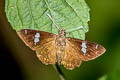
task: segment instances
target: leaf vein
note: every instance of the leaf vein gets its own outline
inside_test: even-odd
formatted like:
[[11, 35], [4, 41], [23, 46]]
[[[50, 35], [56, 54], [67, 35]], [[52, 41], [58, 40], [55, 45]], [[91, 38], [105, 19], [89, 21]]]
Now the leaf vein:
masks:
[[23, 24], [22, 19], [19, 13], [20, 13], [19, 10], [17, 2], [18, 4], [18, 0], [16, 2], [16, 8], [19, 20], [20, 20], [22, 26], [23, 28]]
[[33, 25], [33, 29], [35, 25], [36, 28], [37, 26], [37, 25], [34, 18], [32, 11], [30, 4], [30, 0], [26, 0], [28, 4], [28, 9], [33, 22], [34, 26]]

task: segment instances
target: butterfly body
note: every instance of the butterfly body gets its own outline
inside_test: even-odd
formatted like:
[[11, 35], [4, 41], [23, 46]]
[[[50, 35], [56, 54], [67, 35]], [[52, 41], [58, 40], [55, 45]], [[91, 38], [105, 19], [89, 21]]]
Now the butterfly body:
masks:
[[60, 64], [65, 53], [66, 42], [65, 31], [66, 30], [61, 30], [58, 35], [56, 35], [55, 45], [56, 49], [55, 47], [56, 51], [56, 56], [58, 64]]
[[75, 67], [79, 67], [83, 60], [84, 61], [92, 60], [94, 59], [101, 55], [105, 52], [105, 48], [102, 46], [96, 43], [91, 42], [89, 41], [83, 40], [67, 37], [65, 35], [65, 30], [59, 30], [61, 31], [57, 35], [50, 33], [42, 31], [36, 30], [27, 29], [23, 29], [19, 31], [18, 30], [18, 34], [20, 37], [28, 47], [29, 47], [34, 51], [36, 51], [36, 54], [40, 61], [45, 64], [47, 65], [48, 64], [57, 64], [55, 63], [61, 64], [66, 68], [70, 70], [74, 69]]

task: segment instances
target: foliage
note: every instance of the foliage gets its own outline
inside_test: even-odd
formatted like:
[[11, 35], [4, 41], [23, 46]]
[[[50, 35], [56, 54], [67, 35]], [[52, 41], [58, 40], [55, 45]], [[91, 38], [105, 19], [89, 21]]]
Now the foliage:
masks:
[[83, 26], [83, 28], [82, 30], [78, 30], [71, 33], [67, 36], [83, 39], [85, 39], [85, 33], [88, 32], [88, 28], [89, 14], [89, 9], [85, 1], [83, 0], [6, 0], [5, 9], [8, 20], [13, 28], [14, 29], [17, 31], [21, 29], [29, 29], [40, 30], [49, 32], [57, 34], [58, 32], [56, 31], [58, 31], [55, 27], [55, 26], [48, 17], [47, 14], [50, 14], [54, 20], [56, 24], [66, 30], [71, 29], [77, 28], [78, 27]]

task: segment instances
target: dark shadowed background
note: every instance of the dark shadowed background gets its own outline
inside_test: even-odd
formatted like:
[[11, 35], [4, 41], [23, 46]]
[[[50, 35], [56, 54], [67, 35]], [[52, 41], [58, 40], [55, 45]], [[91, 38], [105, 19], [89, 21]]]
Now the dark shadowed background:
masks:
[[[89, 31], [86, 35], [86, 39], [88, 40], [102, 44], [106, 49], [107, 50], [105, 54], [98, 58], [92, 61], [82, 63], [81, 67], [75, 69], [71, 71], [67, 70], [62, 67], [61, 68], [61, 69], [68, 80], [97, 80], [103, 76], [103, 79], [100, 80], [120, 80], [120, 78], [118, 74], [120, 74], [120, 8], [120, 0], [86, 0], [91, 10], [90, 13], [91, 17], [91, 21], [89, 23]], [[37, 58], [35, 54], [32, 50], [25, 46], [25, 45], [19, 38], [16, 33], [11, 27], [7, 20], [4, 9], [4, 0], [0, 0], [0, 59], [1, 63], [0, 68], [1, 77], [0, 78], [4, 78], [0, 80], [5, 80], [8, 78], [12, 80], [60, 80], [58, 74], [51, 65], [46, 66], [40, 62]], [[108, 78], [104, 78], [104, 76], [106, 77]]]

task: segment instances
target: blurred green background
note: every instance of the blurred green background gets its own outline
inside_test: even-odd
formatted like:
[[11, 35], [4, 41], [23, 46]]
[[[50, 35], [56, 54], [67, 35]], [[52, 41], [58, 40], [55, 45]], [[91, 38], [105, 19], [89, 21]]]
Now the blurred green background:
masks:
[[[65, 76], [67, 80], [120, 80], [120, 33], [120, 0], [86, 0], [87, 3], [91, 10], [90, 13], [91, 19], [89, 23], [89, 31], [86, 35], [86, 39], [88, 40], [102, 44], [106, 49], [107, 50], [105, 54], [98, 58], [92, 61], [85, 62], [84, 61], [80, 67], [75, 69], [71, 71], [67, 70], [62, 67], [61, 68], [61, 69]], [[58, 73], [57, 73], [51, 65], [46, 66], [40, 62], [37, 58], [35, 54], [32, 50], [25, 46], [25, 44], [20, 40], [15, 31], [11, 28], [9, 22], [8, 24], [6, 16], [4, 10], [5, 3], [4, 5], [4, 0], [0, 0], [0, 58], [1, 64], [0, 68], [1, 78], [5, 78], [2, 80], [6, 80], [8, 78], [14, 80], [60, 80]]]

